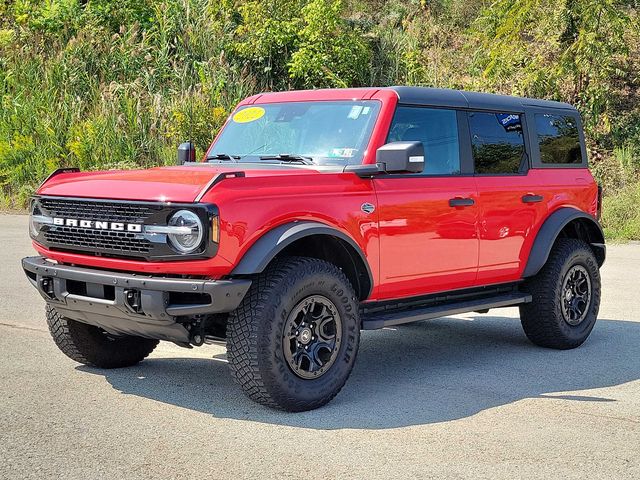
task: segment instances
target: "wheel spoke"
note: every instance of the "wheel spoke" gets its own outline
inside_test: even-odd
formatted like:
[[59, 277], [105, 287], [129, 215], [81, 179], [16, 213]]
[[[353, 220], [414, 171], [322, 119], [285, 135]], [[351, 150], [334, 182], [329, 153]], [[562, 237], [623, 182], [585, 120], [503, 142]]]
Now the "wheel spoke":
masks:
[[331, 316], [327, 316], [318, 324], [317, 331], [318, 336], [324, 340], [328, 340], [335, 339], [335, 326], [334, 328], [334, 332], [329, 334], [326, 333], [326, 328], [330, 323], [334, 322], [333, 317]]

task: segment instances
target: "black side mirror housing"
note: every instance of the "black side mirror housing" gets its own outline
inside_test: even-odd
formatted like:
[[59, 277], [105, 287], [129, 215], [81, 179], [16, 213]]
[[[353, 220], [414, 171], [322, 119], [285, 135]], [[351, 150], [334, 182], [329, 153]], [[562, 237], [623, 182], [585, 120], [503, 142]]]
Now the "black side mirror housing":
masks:
[[184, 142], [179, 145], [177, 151], [177, 164], [181, 165], [188, 162], [195, 162], [195, 146], [190, 142]]
[[381, 164], [385, 172], [390, 173], [408, 172], [409, 173], [419, 173], [423, 171], [425, 162], [424, 155], [424, 147], [421, 141], [399, 141], [386, 144], [379, 148], [376, 153], [376, 163]]

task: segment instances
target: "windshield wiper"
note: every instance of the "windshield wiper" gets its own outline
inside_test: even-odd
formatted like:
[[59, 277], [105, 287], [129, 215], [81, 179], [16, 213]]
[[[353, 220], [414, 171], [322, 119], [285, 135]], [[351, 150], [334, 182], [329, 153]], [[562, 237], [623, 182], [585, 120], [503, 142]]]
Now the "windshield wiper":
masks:
[[206, 157], [206, 161], [215, 160], [229, 160], [237, 163], [237, 160], [241, 158], [239, 155], [231, 155], [224, 153], [219, 153], [214, 155], [208, 156]]
[[271, 155], [259, 156], [260, 160], [276, 160], [284, 162], [299, 162], [306, 165], [314, 165], [315, 163], [311, 157], [304, 156], [300, 155], [290, 154], [280, 154], [276, 155]]

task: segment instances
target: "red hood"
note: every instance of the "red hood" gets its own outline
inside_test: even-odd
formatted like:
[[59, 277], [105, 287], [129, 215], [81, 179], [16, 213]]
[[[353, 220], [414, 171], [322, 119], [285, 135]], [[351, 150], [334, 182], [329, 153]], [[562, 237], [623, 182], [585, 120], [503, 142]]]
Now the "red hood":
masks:
[[220, 173], [243, 171], [246, 176], [266, 176], [300, 174], [315, 174], [316, 170], [299, 168], [255, 169], [250, 165], [236, 165], [227, 167], [215, 166], [186, 166], [162, 167], [143, 170], [91, 172], [84, 172], [61, 174], [52, 178], [39, 189], [38, 194], [44, 195], [131, 200], [186, 202], [192, 202], [209, 182]]

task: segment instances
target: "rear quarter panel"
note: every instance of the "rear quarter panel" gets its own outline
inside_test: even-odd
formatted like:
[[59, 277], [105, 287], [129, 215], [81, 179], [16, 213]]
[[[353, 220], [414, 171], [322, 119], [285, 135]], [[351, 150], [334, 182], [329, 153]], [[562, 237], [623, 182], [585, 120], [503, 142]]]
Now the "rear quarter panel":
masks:
[[525, 237], [522, 246], [520, 256], [520, 267], [518, 273], [518, 279], [522, 276], [528, 260], [530, 252], [538, 232], [546, 219], [555, 211], [564, 207], [574, 208], [587, 213], [595, 217], [597, 212], [597, 184], [588, 168], [554, 168], [552, 169], [531, 169], [528, 175], [536, 186], [536, 192], [544, 196], [546, 214], [537, 220]]

